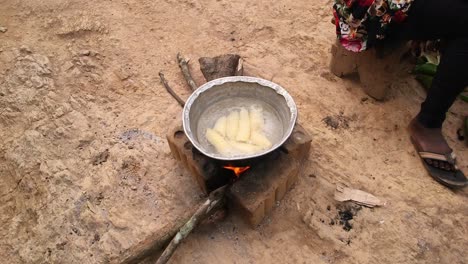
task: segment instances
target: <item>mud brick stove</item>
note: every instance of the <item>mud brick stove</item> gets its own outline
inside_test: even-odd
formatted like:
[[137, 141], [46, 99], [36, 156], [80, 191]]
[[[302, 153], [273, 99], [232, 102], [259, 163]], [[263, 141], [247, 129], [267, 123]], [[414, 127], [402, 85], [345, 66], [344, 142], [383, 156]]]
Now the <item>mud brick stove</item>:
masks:
[[[164, 250], [158, 258], [156, 264], [166, 264], [183, 239], [188, 236], [193, 229], [204, 218], [227, 199], [228, 207], [239, 210], [242, 216], [252, 227], [256, 227], [273, 209], [276, 203], [284, 198], [288, 190], [292, 188], [306, 165], [311, 143], [311, 137], [303, 127], [296, 123], [291, 134], [284, 144], [272, 152], [260, 157], [232, 162], [222, 161], [207, 157], [196, 149], [187, 137], [181, 125], [176, 127], [168, 133], [167, 138], [173, 157], [190, 173], [200, 188], [208, 197], [196, 210], [183, 226], [178, 227], [162, 237], [158, 234], [151, 238], [144, 241], [124, 254], [120, 263], [138, 263], [142, 260], [154, 255], [154, 251], [164, 246]], [[238, 54], [224, 54], [213, 58], [203, 57], [199, 59], [200, 69], [207, 81], [230, 76], [250, 76], [243, 70], [243, 60]], [[195, 92], [198, 88], [191, 75], [187, 60], [179, 53], [177, 57], [178, 64], [188, 85]], [[174, 91], [170, 86], [163, 73], [159, 72], [161, 82], [170, 95], [184, 108], [185, 102]], [[172, 237], [167, 246], [163, 245]]]
[[223, 185], [231, 183], [227, 194], [229, 205], [239, 210], [246, 221], [253, 227], [257, 226], [274, 207], [277, 202], [283, 199], [287, 191], [291, 189], [306, 164], [311, 142], [311, 137], [301, 125], [296, 124], [290, 137], [280, 148], [264, 156], [253, 159], [227, 163], [223, 161], [212, 159], [202, 154], [194, 147], [186, 136], [181, 126], [173, 129], [167, 136], [172, 155], [188, 170], [203, 192], [207, 194]]

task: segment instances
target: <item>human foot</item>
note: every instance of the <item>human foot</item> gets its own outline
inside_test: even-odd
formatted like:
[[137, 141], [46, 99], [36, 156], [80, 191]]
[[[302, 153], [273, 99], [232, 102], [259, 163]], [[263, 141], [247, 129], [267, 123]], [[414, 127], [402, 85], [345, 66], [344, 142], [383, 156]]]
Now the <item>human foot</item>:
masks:
[[442, 134], [441, 129], [433, 129], [424, 127], [415, 119], [413, 119], [409, 126], [409, 130], [411, 137], [411, 139], [421, 158], [425, 167], [433, 178], [448, 187], [457, 188], [463, 187], [468, 185], [468, 181], [462, 171], [460, 171], [456, 165], [455, 156]]
[[[452, 150], [447, 143], [444, 137], [440, 128], [427, 128], [418, 122], [416, 118], [411, 121], [409, 126], [409, 130], [411, 138], [416, 147], [418, 151], [423, 152], [436, 153], [444, 155], [450, 155], [452, 152]], [[452, 170], [453, 166], [447, 162], [440, 162], [436, 160], [428, 159], [427, 162], [435, 167], [441, 168], [443, 169]]]

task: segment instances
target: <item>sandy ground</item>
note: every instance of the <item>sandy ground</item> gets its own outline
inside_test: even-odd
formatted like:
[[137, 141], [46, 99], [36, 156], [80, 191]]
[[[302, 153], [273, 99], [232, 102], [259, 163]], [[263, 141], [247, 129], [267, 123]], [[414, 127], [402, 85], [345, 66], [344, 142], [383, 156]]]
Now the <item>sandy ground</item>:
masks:
[[[170, 263], [448, 263], [455, 264], [468, 263], [468, 190], [451, 191], [434, 182], [426, 173], [409, 141], [406, 126], [425, 96], [422, 89], [409, 75], [396, 80], [385, 103], [366, 98], [356, 81], [338, 79], [328, 72], [329, 50], [334, 38], [334, 29], [330, 22], [330, 1], [283, 1], [169, 0], [37, 1], [1, 0], [0, 5], [0, 26], [8, 28], [0, 37], [0, 257], [8, 263], [107, 263], [152, 233], [160, 231], [192, 210], [202, 197], [194, 182], [173, 160], [164, 138], [167, 131], [179, 121], [181, 109], [159, 83], [157, 72], [163, 69], [169, 81], [185, 99], [190, 93], [174, 60], [178, 50], [192, 59], [191, 66], [199, 84], [204, 83], [196, 58], [233, 52], [242, 55], [250, 74], [272, 80], [287, 88], [298, 104], [301, 123], [314, 135], [309, 165], [296, 186], [258, 228], [250, 229], [233, 213], [225, 221], [201, 227], [184, 242], [173, 257]], [[337, 182], [368, 191], [388, 201], [387, 207], [373, 209], [363, 208], [355, 213], [351, 231], [345, 231], [336, 219], [343, 206], [333, 201], [333, 192]], [[462, 115], [468, 114], [466, 105], [458, 101], [450, 111], [444, 129], [450, 144], [458, 154], [460, 167], [468, 174], [468, 149], [456, 138], [455, 131], [460, 126]], [[326, 116], [339, 117], [342, 121], [337, 129], [330, 128], [322, 121]]]

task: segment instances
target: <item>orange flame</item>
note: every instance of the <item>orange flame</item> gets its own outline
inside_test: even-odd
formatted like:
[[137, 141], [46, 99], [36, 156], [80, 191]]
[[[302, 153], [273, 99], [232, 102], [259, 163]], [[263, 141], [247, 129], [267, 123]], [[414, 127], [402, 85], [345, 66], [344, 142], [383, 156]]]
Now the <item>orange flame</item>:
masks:
[[243, 173], [249, 169], [250, 169], [250, 166], [242, 167], [226, 166], [223, 167], [226, 169], [231, 170], [235, 173], [236, 177], [238, 177]]

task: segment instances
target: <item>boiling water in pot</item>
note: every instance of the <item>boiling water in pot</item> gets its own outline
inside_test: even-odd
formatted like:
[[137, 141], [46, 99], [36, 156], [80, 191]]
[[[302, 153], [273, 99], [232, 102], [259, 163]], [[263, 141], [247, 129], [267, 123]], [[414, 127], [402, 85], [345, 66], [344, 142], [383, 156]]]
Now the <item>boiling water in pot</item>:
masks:
[[[207, 130], [212, 129], [220, 118], [229, 116], [232, 112], [239, 112], [243, 109], [253, 109], [251, 108], [261, 109], [262, 116], [264, 124], [261, 132], [273, 146], [276, 142], [280, 141], [284, 133], [282, 123], [278, 113], [271, 105], [259, 99], [242, 97], [236, 97], [232, 98], [227, 98], [214, 103], [206, 108], [201, 114], [198, 124], [196, 133], [199, 143], [214, 153], [219, 153], [226, 157], [244, 156], [246, 152], [231, 146], [228, 152], [221, 153], [206, 137]], [[265, 147], [259, 148], [257, 152], [265, 151]], [[235, 145], [239, 143], [234, 142], [233, 145]], [[251, 155], [256, 153], [247, 153]]]

